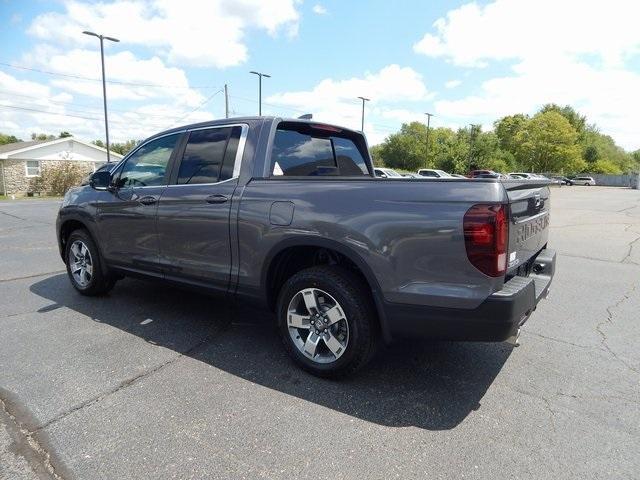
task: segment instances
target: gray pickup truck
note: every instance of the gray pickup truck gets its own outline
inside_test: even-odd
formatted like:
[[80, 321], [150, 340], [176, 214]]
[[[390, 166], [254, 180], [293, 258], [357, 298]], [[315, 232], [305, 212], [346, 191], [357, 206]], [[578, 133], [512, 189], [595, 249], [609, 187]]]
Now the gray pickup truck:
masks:
[[352, 373], [367, 362], [381, 343], [400, 337], [477, 341], [516, 341], [520, 328], [547, 293], [554, 273], [555, 253], [547, 247], [550, 191], [546, 182], [484, 179], [376, 179], [363, 133], [317, 122], [266, 117], [252, 117], [207, 122], [169, 130], [145, 140], [118, 164], [93, 174], [88, 185], [69, 190], [62, 203], [56, 224], [60, 252], [73, 287], [85, 295], [105, 294], [122, 276], [135, 275], [162, 279], [257, 305], [273, 312], [287, 352], [302, 367], [318, 376], [338, 376]]

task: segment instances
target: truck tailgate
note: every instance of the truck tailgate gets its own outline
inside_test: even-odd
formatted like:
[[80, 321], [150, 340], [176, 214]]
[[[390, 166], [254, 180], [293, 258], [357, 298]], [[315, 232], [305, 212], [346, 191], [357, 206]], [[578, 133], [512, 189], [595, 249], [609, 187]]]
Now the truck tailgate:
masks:
[[548, 234], [550, 199], [550, 190], [547, 182], [523, 181], [504, 181], [503, 185], [507, 193], [509, 204], [510, 221], [509, 228], [509, 240], [507, 262], [507, 274], [512, 273], [520, 268], [525, 268], [531, 264], [530, 260], [547, 244]]

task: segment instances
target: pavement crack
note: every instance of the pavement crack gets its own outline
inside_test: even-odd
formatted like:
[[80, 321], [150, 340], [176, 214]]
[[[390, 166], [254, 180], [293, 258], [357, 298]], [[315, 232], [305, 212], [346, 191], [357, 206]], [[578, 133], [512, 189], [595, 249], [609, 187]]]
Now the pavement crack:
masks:
[[598, 347], [590, 345], [584, 345], [570, 342], [566, 340], [556, 338], [547, 336], [537, 333], [529, 331], [523, 330], [523, 334], [535, 336], [544, 339], [564, 344], [584, 349], [598, 349]]
[[621, 261], [620, 263], [632, 263], [636, 264], [637, 263], [630, 260], [629, 259], [632, 254], [634, 246], [635, 246], [636, 242], [640, 241], [640, 235], [637, 235], [639, 236], [632, 241], [628, 244], [629, 249], [626, 255]]
[[54, 467], [51, 454], [44, 446], [16, 417], [9, 409], [4, 400], [0, 397], [0, 415], [4, 418], [8, 428], [13, 434], [14, 441], [19, 448], [17, 450], [35, 472], [39, 478], [43, 478], [41, 474], [45, 474], [47, 478], [52, 478], [56, 480], [64, 480], [64, 478], [59, 470]]
[[596, 325], [596, 331], [601, 335], [601, 345], [618, 361], [627, 367], [631, 372], [640, 373], [640, 371], [623, 358], [618, 355], [608, 344], [608, 338], [603, 328], [607, 324], [613, 325], [613, 319], [614, 315], [613, 310], [617, 308], [626, 301], [629, 300], [636, 288], [636, 284], [633, 284], [630, 290], [623, 294], [623, 296], [613, 304], [606, 307], [607, 318]]
[[57, 415], [29, 432], [31, 435], [47, 428], [74, 413], [85, 408], [98, 403], [108, 397], [134, 385], [144, 379], [149, 377], [186, 356], [191, 355], [211, 342], [221, 330], [220, 326], [208, 335], [183, 352], [179, 353], [170, 359], [150, 369], [148, 369], [132, 377], [122, 381], [112, 388], [100, 394], [88, 399]]
[[4, 211], [0, 210], [0, 214], [2, 214], [16, 219], [24, 221], [28, 221], [28, 219], [15, 215], [9, 213]]
[[55, 271], [30, 275], [5, 279], [0, 279], [0, 283], [10, 282], [15, 281], [33, 278], [51, 275], [57, 274], [64, 273], [66, 272], [66, 268], [65, 270], [57, 270]]

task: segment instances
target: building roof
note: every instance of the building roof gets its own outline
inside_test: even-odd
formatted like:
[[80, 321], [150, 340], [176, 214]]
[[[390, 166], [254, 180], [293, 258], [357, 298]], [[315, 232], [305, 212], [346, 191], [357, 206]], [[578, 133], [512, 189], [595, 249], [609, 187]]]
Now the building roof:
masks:
[[[13, 155], [34, 150], [51, 145], [62, 144], [66, 142], [70, 142], [78, 144], [106, 153], [106, 149], [90, 143], [79, 140], [73, 137], [66, 137], [49, 140], [39, 140], [23, 142], [16, 142], [3, 145], [0, 145], [0, 159], [6, 159]], [[110, 152], [112, 156], [121, 159], [123, 156], [112, 151]]]
[[0, 146], [0, 154], [14, 151], [33, 146], [38, 144], [50, 142], [50, 140], [35, 140], [33, 141], [27, 141], [17, 142], [1, 145]]

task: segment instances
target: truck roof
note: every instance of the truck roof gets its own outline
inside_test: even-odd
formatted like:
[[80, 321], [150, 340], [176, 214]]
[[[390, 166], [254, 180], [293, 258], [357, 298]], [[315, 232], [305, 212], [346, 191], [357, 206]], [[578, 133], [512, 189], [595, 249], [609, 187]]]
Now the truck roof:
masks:
[[148, 138], [150, 138], [175, 132], [179, 132], [188, 129], [199, 128], [211, 126], [219, 126], [229, 124], [267, 122], [287, 122], [320, 125], [330, 125], [341, 129], [346, 132], [357, 134], [362, 134], [362, 132], [344, 127], [339, 125], [331, 124], [324, 122], [306, 119], [292, 118], [272, 116], [245, 116], [243, 117], [236, 117], [212, 120], [190, 124], [180, 126], [159, 132]]

